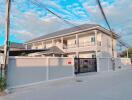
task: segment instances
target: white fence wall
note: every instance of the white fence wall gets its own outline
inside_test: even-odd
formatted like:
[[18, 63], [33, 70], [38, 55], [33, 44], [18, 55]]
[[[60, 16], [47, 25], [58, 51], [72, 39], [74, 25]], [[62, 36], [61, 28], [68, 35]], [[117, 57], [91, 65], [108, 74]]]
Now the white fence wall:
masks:
[[0, 53], [0, 65], [4, 63], [3, 59], [4, 61], [3, 57], [4, 59], [4, 57], [2, 53]]
[[44, 82], [50, 80], [63, 78], [68, 77], [73, 77], [74, 73], [74, 59], [72, 58], [63, 58], [65, 57], [58, 58], [36, 57], [11, 57], [9, 58], [8, 75], [8, 86], [9, 88], [18, 87], [22, 86], [36, 83], [40, 82]]
[[[113, 67], [112, 58], [97, 58], [97, 66], [98, 72], [109, 71], [113, 70]], [[131, 59], [129, 58], [114, 58], [115, 70], [126, 68], [131, 67]]]

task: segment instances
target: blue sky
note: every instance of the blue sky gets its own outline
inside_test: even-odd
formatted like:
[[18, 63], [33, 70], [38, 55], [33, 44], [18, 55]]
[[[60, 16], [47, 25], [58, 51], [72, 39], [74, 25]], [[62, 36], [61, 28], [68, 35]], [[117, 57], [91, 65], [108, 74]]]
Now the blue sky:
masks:
[[[63, 29], [68, 28], [73, 26], [67, 24], [50, 13], [46, 11], [43, 7], [39, 7], [30, 2], [32, 1], [30, 0], [12, 0], [11, 16], [11, 20], [10, 41], [19, 42], [24, 42], [33, 38], [46, 34]], [[40, 3], [41, 3], [60, 16], [67, 20], [76, 25], [88, 23], [89, 24], [93, 23], [95, 24], [99, 24], [107, 28], [96, 2], [96, 0], [36, 0]], [[132, 41], [132, 12], [131, 14], [132, 5], [131, 0], [101, 0], [101, 2], [105, 11], [111, 26], [113, 30], [123, 37], [121, 38], [130, 45], [131, 45]], [[5, 1], [7, 0], [0, 0], [0, 44], [1, 46], [4, 42], [5, 32], [4, 26], [5, 16]]]

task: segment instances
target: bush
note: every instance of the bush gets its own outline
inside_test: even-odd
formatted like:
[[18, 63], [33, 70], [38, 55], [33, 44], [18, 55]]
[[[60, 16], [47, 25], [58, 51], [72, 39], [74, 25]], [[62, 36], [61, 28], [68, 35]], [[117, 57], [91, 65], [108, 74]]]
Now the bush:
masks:
[[0, 78], [0, 91], [1, 91], [5, 90], [6, 86], [6, 79], [4, 78]]

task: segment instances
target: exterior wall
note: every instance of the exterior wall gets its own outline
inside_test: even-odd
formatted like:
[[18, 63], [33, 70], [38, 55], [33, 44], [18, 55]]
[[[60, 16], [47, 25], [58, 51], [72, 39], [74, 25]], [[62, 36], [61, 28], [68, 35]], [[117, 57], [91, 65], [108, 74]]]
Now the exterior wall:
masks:
[[[66, 53], [70, 54], [69, 56], [73, 56], [72, 57], [75, 55], [71, 55], [71, 53], [80, 52], [82, 53], [83, 52], [89, 52], [94, 51], [96, 52], [98, 57], [112, 57], [112, 50], [111, 41], [111, 37], [100, 31], [97, 31], [97, 33], [95, 36], [95, 30], [94, 30], [90, 32], [88, 32], [78, 33], [78, 42], [77, 41], [77, 39], [76, 34], [68, 36], [63, 37], [67, 43], [66, 44], [63, 43], [61, 39], [62, 37], [56, 38], [49, 40], [45, 40], [46, 45], [45, 47], [47, 48], [49, 48], [53, 46], [53, 45], [56, 46], [62, 50]], [[114, 38], [114, 53], [116, 59], [117, 56], [116, 45], [116, 41]], [[39, 44], [37, 48], [41, 49], [44, 48], [44, 46], [43, 42], [40, 46]], [[91, 39], [92, 37], [96, 40], [94, 41], [91, 42]], [[34, 46], [31, 48], [35, 49], [36, 47], [36, 45], [32, 45]], [[65, 49], [61, 48], [65, 45], [66, 47]], [[89, 57], [92, 55], [85, 55]], [[80, 56], [84, 57], [84, 55], [83, 54]], [[79, 43], [77, 46], [76, 42], [77, 43]]]
[[[103, 33], [101, 33], [102, 38], [101, 41], [102, 39], [101, 44], [101, 48], [102, 46], [101, 50], [102, 52], [101, 57], [112, 57], [112, 44], [111, 37]], [[116, 58], [117, 57], [116, 46], [116, 41], [114, 38], [114, 57]]]
[[82, 58], [92, 58], [92, 55], [95, 55], [95, 53], [79, 53], [79, 57]]
[[[113, 70], [113, 66], [112, 58], [97, 58], [97, 66], [98, 72], [111, 71]], [[131, 64], [131, 59], [129, 58], [114, 58], [115, 68], [114, 69], [117, 70], [121, 69], [130, 68], [132, 67]]]
[[86, 46], [90, 45], [94, 45], [95, 43], [96, 42], [91, 42], [91, 39], [92, 37], [95, 38], [95, 34], [82, 34], [84, 35], [79, 35], [79, 46], [82, 47], [80, 46], [84, 46], [88, 45]]
[[68, 57], [72, 57], [75, 58], [76, 54], [74, 53], [72, 54], [68, 54]]
[[29, 85], [38, 83], [45, 82], [49, 80], [58, 79], [69, 77], [73, 77], [74, 75], [74, 59], [72, 58], [67, 57], [63, 58], [55, 57], [57, 58], [37, 57], [10, 57], [9, 61], [8, 74], [8, 81], [7, 79], [8, 88], [22, 87], [26, 85]]
[[67, 49], [70, 48], [75, 48], [76, 46], [76, 40], [75, 36], [73, 37], [69, 37], [67, 40]]
[[48, 48], [52, 47], [53, 43], [52, 45], [52, 41], [47, 41], [46, 44], [46, 48]]

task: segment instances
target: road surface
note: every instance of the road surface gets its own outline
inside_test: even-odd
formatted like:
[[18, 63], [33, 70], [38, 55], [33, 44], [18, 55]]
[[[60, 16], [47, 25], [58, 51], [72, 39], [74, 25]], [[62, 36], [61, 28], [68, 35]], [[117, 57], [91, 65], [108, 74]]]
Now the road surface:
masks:
[[13, 90], [12, 93], [11, 93], [6, 96], [0, 97], [0, 100], [132, 100], [132, 69], [124, 69], [126, 70], [122, 70], [114, 72], [95, 73], [93, 73], [85, 74], [81, 75], [75, 79], [69, 79], [42, 84], [34, 86], [32, 86], [24, 88], [20, 88], [16, 90]]

